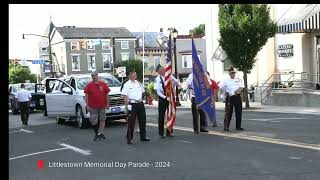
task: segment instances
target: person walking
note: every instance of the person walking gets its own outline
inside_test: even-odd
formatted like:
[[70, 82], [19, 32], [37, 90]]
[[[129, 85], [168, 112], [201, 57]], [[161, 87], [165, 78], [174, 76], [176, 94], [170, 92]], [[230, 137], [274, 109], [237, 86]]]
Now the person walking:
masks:
[[233, 107], [235, 108], [236, 120], [236, 130], [245, 130], [241, 127], [242, 115], [242, 103], [240, 94], [243, 90], [244, 86], [242, 79], [238, 78], [239, 77], [235, 78], [236, 72], [235, 68], [231, 66], [228, 71], [229, 73], [230, 78], [224, 80], [219, 83], [218, 85], [226, 94], [225, 106], [224, 127], [224, 131], [229, 131], [229, 127], [231, 119], [232, 119]]
[[132, 108], [131, 111], [129, 111], [127, 135], [127, 144], [132, 144], [133, 135], [135, 120], [136, 120], [136, 116], [138, 116], [140, 131], [140, 140], [143, 141], [150, 141], [150, 140], [146, 135], [146, 112], [144, 104], [142, 100], [142, 96], [145, 91], [142, 85], [139, 81], [135, 80], [137, 79], [137, 75], [134, 69], [129, 72], [129, 79], [124, 85], [121, 94], [125, 96], [125, 105], [127, 106], [130, 104]]
[[110, 109], [109, 100], [109, 94], [110, 90], [108, 86], [104, 81], [100, 80], [99, 81], [98, 72], [96, 71], [91, 72], [92, 80], [84, 89], [85, 97], [87, 111], [90, 112], [90, 121], [93, 127], [94, 133], [95, 131], [94, 141], [100, 140], [102, 139], [106, 139], [106, 138], [103, 133], [104, 132], [106, 117], [106, 109]]
[[[165, 95], [166, 94], [165, 90], [166, 92], [164, 81], [165, 81], [164, 77], [165, 73], [165, 69], [159, 64], [156, 69], [156, 71], [158, 74], [158, 75], [155, 80], [155, 87], [154, 87], [159, 97], [158, 106], [158, 125], [159, 133], [160, 137], [164, 138], [165, 137], [164, 132], [164, 121], [166, 110], [168, 109], [170, 98]], [[175, 85], [178, 86], [180, 85], [178, 80], [171, 75], [172, 76], [172, 80]], [[173, 137], [173, 132], [170, 132], [167, 128], [167, 132], [166, 132], [168, 137]]]
[[31, 96], [30, 92], [25, 89], [25, 85], [23, 83], [20, 85], [21, 89], [17, 92], [16, 97], [16, 107], [19, 107], [21, 116], [21, 120], [24, 125], [28, 125], [29, 113], [29, 109], [32, 96]]

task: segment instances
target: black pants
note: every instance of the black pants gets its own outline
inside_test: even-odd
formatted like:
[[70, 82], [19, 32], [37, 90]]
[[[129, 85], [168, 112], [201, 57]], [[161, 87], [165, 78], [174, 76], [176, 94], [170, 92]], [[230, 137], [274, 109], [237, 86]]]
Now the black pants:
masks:
[[29, 114], [29, 102], [19, 102], [19, 106], [21, 117], [21, 119], [22, 123], [26, 123], [28, 122]]
[[224, 124], [224, 128], [229, 128], [230, 123], [232, 118], [233, 108], [233, 107], [235, 108], [236, 120], [236, 129], [241, 128], [242, 114], [242, 105], [241, 96], [239, 95], [236, 95], [232, 96], [228, 96], [226, 97], [225, 106], [225, 111]]
[[145, 107], [143, 102], [139, 102], [141, 103], [131, 103], [132, 107], [132, 110], [127, 114], [129, 115], [128, 122], [127, 138], [131, 140], [132, 140], [133, 136], [134, 127], [136, 119], [136, 116], [138, 116], [139, 125], [140, 131], [140, 139], [142, 139], [146, 138], [146, 128], [145, 130], [146, 124], [146, 114]]
[[191, 100], [192, 104], [192, 109], [193, 123], [193, 127], [195, 132], [198, 131], [198, 120], [200, 114], [200, 130], [206, 127], [207, 126], [207, 122], [205, 113], [200, 109], [197, 109], [196, 106], [195, 99], [193, 96]]
[[[160, 97], [159, 96], [158, 107], [158, 121], [159, 135], [162, 136], [164, 135], [164, 117], [167, 109], [169, 105], [169, 101], [167, 101], [167, 100]], [[171, 132], [170, 133], [168, 129], [167, 130], [167, 134], [173, 133], [173, 131]]]

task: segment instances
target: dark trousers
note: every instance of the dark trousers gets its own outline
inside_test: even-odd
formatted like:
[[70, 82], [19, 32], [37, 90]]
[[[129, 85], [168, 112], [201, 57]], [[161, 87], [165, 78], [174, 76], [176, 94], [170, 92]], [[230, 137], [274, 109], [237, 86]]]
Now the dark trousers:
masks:
[[233, 108], [233, 107], [235, 108], [236, 120], [236, 129], [241, 128], [242, 114], [242, 105], [241, 96], [239, 95], [236, 95], [232, 96], [228, 96], [226, 97], [225, 106], [225, 111], [224, 124], [224, 128], [229, 128], [230, 123], [232, 118]]
[[[169, 101], [167, 101], [167, 100], [160, 97], [159, 96], [158, 107], [158, 121], [159, 135], [162, 136], [164, 135], [164, 121], [166, 110], [167, 110], [169, 105]], [[169, 134], [173, 133], [173, 129], [172, 132], [169, 132], [168, 128], [167, 130], [167, 134]]]
[[21, 117], [21, 119], [22, 123], [26, 123], [28, 122], [29, 114], [29, 102], [19, 102], [19, 106]]
[[146, 138], [146, 128], [145, 130], [146, 124], [146, 114], [145, 107], [143, 102], [139, 102], [141, 103], [131, 103], [132, 107], [132, 110], [127, 114], [129, 115], [128, 122], [127, 138], [131, 140], [132, 140], [133, 136], [134, 127], [136, 118], [137, 115], [138, 117], [140, 132], [140, 139], [142, 139]]
[[200, 109], [197, 109], [196, 106], [195, 99], [193, 96], [191, 100], [192, 104], [192, 109], [193, 123], [193, 127], [195, 132], [198, 131], [198, 120], [200, 114], [200, 130], [206, 127], [207, 125], [206, 116], [204, 112]]

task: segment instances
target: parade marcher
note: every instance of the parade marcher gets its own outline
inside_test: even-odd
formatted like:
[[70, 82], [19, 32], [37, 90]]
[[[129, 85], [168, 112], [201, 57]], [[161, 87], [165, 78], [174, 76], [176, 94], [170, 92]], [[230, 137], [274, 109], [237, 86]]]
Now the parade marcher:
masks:
[[[215, 98], [216, 94], [216, 91], [219, 87], [216, 82], [212, 79], [210, 79], [211, 82], [212, 92]], [[217, 125], [216, 120], [213, 125], [211, 126], [213, 127], [217, 127]], [[208, 76], [210, 76], [210, 73], [207, 71]], [[215, 105], [213, 110], [216, 112]], [[214, 118], [216, 119], [216, 117]], [[215, 114], [216, 116], [216, 113]]]
[[125, 105], [128, 106], [129, 104], [133, 107], [132, 108], [129, 112], [128, 123], [127, 136], [127, 144], [132, 144], [133, 135], [135, 120], [136, 120], [136, 116], [138, 116], [140, 131], [140, 140], [143, 141], [150, 141], [150, 139], [146, 137], [146, 112], [144, 104], [142, 100], [142, 96], [145, 91], [142, 85], [139, 81], [135, 80], [137, 79], [137, 75], [134, 69], [129, 72], [129, 79], [124, 85], [121, 94], [125, 96]]
[[222, 81], [218, 84], [220, 88], [221, 89], [226, 92], [225, 107], [224, 127], [224, 131], [229, 131], [229, 127], [232, 116], [233, 111], [233, 107], [235, 108], [236, 120], [236, 130], [245, 130], [241, 127], [242, 115], [242, 103], [240, 94], [243, 90], [244, 86], [243, 80], [239, 78], [235, 78], [236, 72], [234, 68], [230, 67], [228, 71], [229, 73], [230, 78], [226, 79]]
[[[139, 124], [138, 118], [136, 118], [135, 125], [134, 126], [134, 130], [136, 133], [140, 133]], [[120, 90], [121, 91], [122, 91], [124, 84], [130, 79], [125, 80], [127, 81], [122, 82], [122, 84]]]
[[25, 89], [25, 85], [23, 84], [20, 85], [21, 89], [17, 92], [16, 97], [16, 107], [19, 107], [21, 116], [21, 120], [24, 125], [28, 125], [29, 111], [30, 104], [32, 96], [31, 96], [30, 92]]
[[194, 133], [198, 134], [199, 130], [198, 123], [199, 114], [200, 116], [200, 132], [208, 132], [207, 128], [206, 130], [207, 124], [206, 116], [205, 114], [202, 110], [197, 108], [196, 105], [195, 98], [195, 94], [193, 90], [194, 89], [193, 82], [193, 73], [190, 73], [186, 81], [189, 89], [191, 90], [191, 97], [192, 109], [193, 123]]
[[[165, 137], [164, 132], [164, 120], [166, 111], [169, 105], [170, 97], [168, 97], [166, 96], [164, 80], [165, 81], [164, 77], [165, 75], [165, 70], [160, 64], [156, 67], [156, 71], [159, 75], [156, 77], [155, 81], [155, 85], [154, 87], [159, 97], [158, 106], [158, 123], [159, 135], [163, 138]], [[179, 81], [171, 75], [173, 83], [177, 86], [179, 86]], [[166, 133], [168, 137], [173, 137], [173, 132], [169, 132], [168, 128]]]
[[92, 77], [92, 81], [86, 86], [84, 90], [86, 103], [86, 107], [88, 112], [90, 112], [90, 121], [93, 127], [94, 133], [95, 131], [94, 141], [102, 139], [106, 139], [106, 138], [103, 133], [105, 127], [106, 115], [106, 109], [110, 109], [109, 100], [109, 94], [110, 90], [108, 86], [104, 81], [100, 80], [99, 81], [98, 72], [96, 71], [92, 71], [91, 75]]

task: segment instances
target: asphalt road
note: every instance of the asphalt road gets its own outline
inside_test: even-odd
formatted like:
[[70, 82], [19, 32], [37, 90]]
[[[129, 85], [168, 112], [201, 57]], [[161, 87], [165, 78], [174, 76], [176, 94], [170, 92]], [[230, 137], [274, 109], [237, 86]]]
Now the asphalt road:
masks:
[[[162, 139], [158, 137], [156, 115], [156, 110], [147, 110], [147, 135], [151, 138], [151, 142], [140, 142], [136, 132], [132, 145], [127, 145], [125, 137], [126, 127], [125, 122], [116, 122], [108, 124], [105, 133], [107, 140], [93, 142], [93, 129], [79, 129], [68, 123], [60, 125], [56, 124], [54, 118], [44, 118], [41, 113], [31, 113], [29, 126], [22, 126], [19, 120], [19, 115], [9, 115], [9, 179], [49, 179], [109, 179], [114, 180], [137, 179], [141, 180], [148, 179], [177, 179], [181, 180], [208, 179], [271, 180], [286, 179], [294, 180], [307, 179], [314, 180], [320, 178], [320, 115], [314, 115], [244, 112], [243, 117], [244, 132], [235, 131], [235, 118], [231, 123], [231, 132], [224, 133], [222, 124], [223, 112], [217, 110], [218, 128], [209, 127], [210, 133], [193, 134], [191, 111], [178, 111], [175, 137]], [[43, 168], [38, 167], [43, 161]]]

